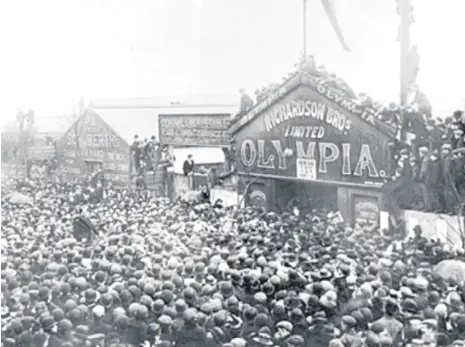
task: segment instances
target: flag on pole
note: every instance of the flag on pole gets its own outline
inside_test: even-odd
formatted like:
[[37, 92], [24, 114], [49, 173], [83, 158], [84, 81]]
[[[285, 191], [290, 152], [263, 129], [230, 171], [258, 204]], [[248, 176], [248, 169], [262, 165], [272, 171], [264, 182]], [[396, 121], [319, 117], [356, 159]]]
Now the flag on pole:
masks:
[[321, 0], [324, 9], [327, 15], [331, 25], [336, 34], [336, 35], [342, 46], [345, 51], [350, 52], [350, 50], [346, 42], [338, 21], [335, 8], [334, 0]]

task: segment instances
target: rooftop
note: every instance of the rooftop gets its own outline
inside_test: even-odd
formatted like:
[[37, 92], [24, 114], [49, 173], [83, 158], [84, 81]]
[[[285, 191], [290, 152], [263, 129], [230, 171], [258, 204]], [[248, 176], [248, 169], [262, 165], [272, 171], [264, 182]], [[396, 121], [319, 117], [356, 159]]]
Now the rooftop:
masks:
[[128, 143], [132, 143], [133, 139], [136, 134], [143, 139], [154, 135], [158, 137], [159, 133], [159, 124], [158, 115], [163, 114], [231, 114], [231, 118], [238, 111], [240, 98], [236, 96], [234, 101], [232, 97], [218, 96], [190, 96], [188, 97], [139, 98], [111, 99], [94, 99], [90, 101], [89, 108], [93, 110], [120, 136]]

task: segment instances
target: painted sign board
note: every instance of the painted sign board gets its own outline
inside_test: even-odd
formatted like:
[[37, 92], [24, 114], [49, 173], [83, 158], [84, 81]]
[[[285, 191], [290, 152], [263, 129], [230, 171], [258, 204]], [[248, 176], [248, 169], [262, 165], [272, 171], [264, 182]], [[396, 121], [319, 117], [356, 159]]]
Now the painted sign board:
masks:
[[359, 222], [374, 224], [378, 224], [379, 220], [379, 215], [380, 213], [378, 205], [378, 199], [375, 197], [366, 196], [358, 195], [354, 195], [353, 198], [354, 218], [356, 222], [361, 223]]
[[243, 116], [231, 125], [230, 130], [233, 134], [257, 116], [268, 109], [288, 93], [300, 85], [304, 85], [315, 91], [319, 95], [329, 100], [352, 115], [368, 125], [380, 131], [389, 136], [395, 136], [397, 132], [397, 128], [386, 124], [377, 118], [385, 111], [381, 108], [376, 108], [369, 105], [364, 105], [344, 94], [345, 93], [332, 86], [325, 79], [313, 75], [307, 72], [301, 71], [291, 77], [275, 91], [263, 100], [255, 105]]
[[28, 149], [28, 157], [29, 159], [38, 160], [48, 160], [54, 158], [56, 154], [56, 150], [54, 145], [39, 145], [37, 146], [33, 146]]
[[92, 110], [88, 110], [85, 114], [78, 119], [59, 141], [57, 145], [59, 156], [59, 169], [62, 176], [65, 180], [74, 181], [84, 179], [90, 172], [86, 171], [87, 163], [101, 163], [105, 180], [110, 181], [116, 186], [127, 186], [129, 181], [129, 147], [125, 141], [121, 139], [99, 115]]
[[332, 101], [308, 87], [302, 86], [296, 89], [240, 130], [236, 135], [236, 159], [238, 172], [283, 177], [289, 177], [302, 180], [315, 181], [319, 180], [374, 185], [382, 185], [387, 174], [388, 157], [387, 136]]
[[230, 122], [231, 114], [174, 114], [164, 115], [159, 115], [160, 142], [163, 144], [179, 146], [227, 146], [230, 142], [228, 129]]

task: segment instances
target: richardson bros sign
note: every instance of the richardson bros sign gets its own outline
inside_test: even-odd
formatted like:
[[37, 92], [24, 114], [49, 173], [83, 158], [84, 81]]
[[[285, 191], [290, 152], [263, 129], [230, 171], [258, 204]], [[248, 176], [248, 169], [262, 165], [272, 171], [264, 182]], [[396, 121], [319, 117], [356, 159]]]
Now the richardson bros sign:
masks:
[[237, 124], [232, 125], [232, 132], [251, 120], [257, 115], [266, 110], [283, 97], [299, 84], [309, 87], [318, 95], [337, 105], [354, 115], [359, 119], [368, 124], [382, 129], [391, 136], [395, 135], [398, 130], [380, 122], [377, 118], [383, 111], [382, 109], [369, 106], [365, 106], [360, 104], [347, 96], [342, 92], [327, 85], [323, 79], [306, 73], [301, 73], [290, 80], [276, 90], [250, 110], [246, 115], [239, 120]]
[[239, 161], [238, 166], [239, 171], [298, 178], [305, 180], [343, 181], [356, 183], [381, 185], [387, 171], [387, 147], [382, 134], [359, 118], [349, 114], [336, 105], [334, 107], [318, 94], [312, 98], [306, 97], [300, 100], [289, 100], [272, 108], [268, 112], [256, 119], [245, 129], [238, 134], [237, 148]]

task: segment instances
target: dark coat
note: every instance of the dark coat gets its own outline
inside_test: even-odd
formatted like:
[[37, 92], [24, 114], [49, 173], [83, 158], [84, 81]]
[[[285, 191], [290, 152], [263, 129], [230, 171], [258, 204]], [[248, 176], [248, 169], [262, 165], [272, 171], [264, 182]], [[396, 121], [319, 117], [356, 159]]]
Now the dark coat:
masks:
[[92, 232], [96, 234], [97, 234], [96, 228], [95, 227], [89, 219], [83, 216], [79, 216], [74, 220], [73, 229], [73, 233], [74, 237], [78, 239], [85, 238], [89, 238]]
[[428, 138], [429, 148], [431, 151], [435, 149], [439, 150], [443, 142], [442, 138], [444, 134], [444, 132], [438, 128], [434, 128], [430, 133], [429, 131]]
[[443, 172], [441, 160], [437, 159], [433, 160], [430, 160], [429, 163], [427, 172], [425, 178], [425, 183], [429, 186], [435, 186], [442, 185], [443, 183]]
[[430, 158], [427, 156], [425, 156], [425, 157], [421, 159], [420, 166], [420, 172], [418, 177], [418, 181], [421, 182], [425, 182], [428, 171], [430, 167]]
[[194, 161], [185, 160], [183, 164], [183, 172], [186, 177], [189, 173], [193, 172], [194, 166], [195, 165]]

